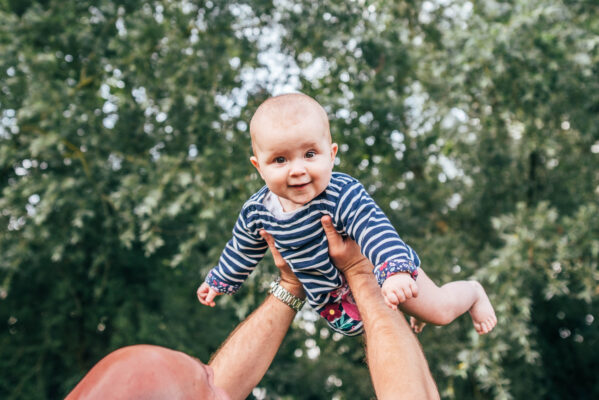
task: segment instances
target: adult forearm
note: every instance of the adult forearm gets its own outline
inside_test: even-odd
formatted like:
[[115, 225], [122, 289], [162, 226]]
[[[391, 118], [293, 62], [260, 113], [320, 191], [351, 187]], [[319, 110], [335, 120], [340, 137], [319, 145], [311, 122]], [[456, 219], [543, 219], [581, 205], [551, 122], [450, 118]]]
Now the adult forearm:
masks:
[[405, 319], [401, 313], [391, 310], [384, 302], [381, 291], [374, 278], [371, 271], [372, 265], [364, 258], [363, 265], [348, 272], [346, 276], [363, 319], [365, 334], [367, 360], [374, 388], [379, 400], [392, 399], [438, 399], [439, 395], [418, 340], [411, 331]]
[[[257, 309], [237, 327], [213, 357], [209, 364], [214, 369], [215, 385], [225, 390], [233, 400], [247, 398], [251, 391], [260, 381], [268, 369], [296, 313], [290, 307], [274, 297], [270, 294], [261, 306]], [[281, 283], [285, 288], [298, 297], [304, 294], [295, 292], [292, 288]]]

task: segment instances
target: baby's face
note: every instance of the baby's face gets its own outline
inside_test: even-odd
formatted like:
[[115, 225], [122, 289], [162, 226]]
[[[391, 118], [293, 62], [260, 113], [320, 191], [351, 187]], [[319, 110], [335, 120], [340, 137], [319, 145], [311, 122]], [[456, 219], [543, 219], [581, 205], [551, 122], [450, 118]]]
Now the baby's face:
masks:
[[291, 121], [284, 118], [272, 118], [259, 124], [253, 138], [254, 156], [250, 159], [261, 175], [269, 189], [279, 197], [284, 211], [291, 211], [300, 207], [313, 199], [325, 190], [330, 180], [337, 150], [337, 145], [331, 142], [328, 126], [322, 119], [317, 116], [309, 114]]

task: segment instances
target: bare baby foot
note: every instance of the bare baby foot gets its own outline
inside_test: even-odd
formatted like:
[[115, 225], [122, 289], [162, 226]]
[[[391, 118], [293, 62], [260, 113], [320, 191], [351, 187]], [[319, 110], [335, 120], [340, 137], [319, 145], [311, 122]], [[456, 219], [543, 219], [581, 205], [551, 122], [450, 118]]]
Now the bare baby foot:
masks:
[[494, 328], [497, 323], [497, 319], [492, 305], [484, 289], [480, 283], [473, 281], [472, 283], [476, 289], [478, 297], [477, 299], [469, 311], [472, 318], [475, 329], [479, 334], [485, 334], [490, 332]]
[[413, 331], [418, 334], [418, 333], [422, 332], [423, 329], [426, 324], [426, 323], [414, 317], [410, 316], [410, 325]]

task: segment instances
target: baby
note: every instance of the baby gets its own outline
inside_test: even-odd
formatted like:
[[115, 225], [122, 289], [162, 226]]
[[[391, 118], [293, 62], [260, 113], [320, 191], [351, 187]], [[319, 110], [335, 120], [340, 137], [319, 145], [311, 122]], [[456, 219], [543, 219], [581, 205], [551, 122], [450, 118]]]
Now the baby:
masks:
[[333, 330], [351, 336], [362, 333], [362, 321], [348, 286], [329, 258], [326, 238], [320, 220], [323, 215], [329, 215], [337, 231], [355, 240], [360, 246], [362, 252], [375, 267], [374, 272], [387, 305], [395, 310], [398, 306], [410, 315], [412, 328], [418, 333], [426, 323], [446, 325], [468, 310], [479, 335], [490, 332], [497, 323], [494, 310], [482, 286], [476, 281], [456, 281], [438, 288], [419, 267], [420, 261], [416, 253], [402, 241], [388, 219], [358, 181], [348, 175], [332, 171], [338, 147], [331, 139], [327, 114], [315, 100], [303, 94], [287, 94], [268, 99], [259, 106], [250, 123], [253, 153], [250, 160], [266, 184], [244, 204], [233, 231], [233, 237], [227, 244], [216, 267], [212, 269], [197, 292], [200, 303], [214, 307], [214, 299], [217, 295], [236, 292], [266, 252], [267, 244], [260, 234], [263, 229], [274, 237], [276, 247], [304, 286], [307, 301], [329, 324]]

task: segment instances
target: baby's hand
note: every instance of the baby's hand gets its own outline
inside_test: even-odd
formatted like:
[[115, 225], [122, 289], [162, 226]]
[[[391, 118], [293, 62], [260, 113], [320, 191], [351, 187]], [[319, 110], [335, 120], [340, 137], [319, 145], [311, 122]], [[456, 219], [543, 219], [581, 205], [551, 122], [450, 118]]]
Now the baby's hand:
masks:
[[212, 307], [216, 306], [214, 301], [215, 297], [222, 294], [218, 292], [211, 288], [208, 284], [204, 282], [200, 286], [197, 291], [197, 297], [201, 304]]
[[405, 302], [407, 300], [418, 296], [418, 287], [416, 283], [409, 273], [405, 272], [400, 272], [386, 279], [382, 286], [382, 292], [385, 302], [391, 309], [396, 310], [398, 304]]

